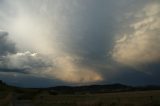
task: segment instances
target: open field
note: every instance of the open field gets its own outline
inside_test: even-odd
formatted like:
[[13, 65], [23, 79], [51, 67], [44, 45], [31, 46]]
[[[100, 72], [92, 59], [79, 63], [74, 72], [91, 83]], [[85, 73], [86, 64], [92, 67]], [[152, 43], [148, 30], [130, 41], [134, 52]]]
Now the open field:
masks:
[[52, 95], [50, 94], [46, 91], [41, 92], [37, 94], [30, 96], [24, 93], [9, 93], [0, 100], [0, 106], [160, 106], [160, 90], [156, 90], [158, 91], [141, 91], [129, 92], [111, 93], [93, 94], [86, 94], [76, 95], [78, 94], [70, 95]]
[[160, 106], [160, 92], [159, 87], [154, 86], [142, 87], [135, 87], [127, 86], [119, 84], [107, 85], [95, 85], [87, 86], [73, 87], [65, 86], [46, 88], [21, 88], [17, 87], [9, 86], [1, 82], [0, 87], [0, 106]]
[[35, 102], [36, 106], [160, 106], [160, 91], [148, 91], [140, 92], [136, 91], [138, 92], [132, 92], [114, 93], [99, 94], [95, 94], [77, 95], [61, 95], [53, 96], [53, 95], [37, 96], [34, 100], [34, 104]]

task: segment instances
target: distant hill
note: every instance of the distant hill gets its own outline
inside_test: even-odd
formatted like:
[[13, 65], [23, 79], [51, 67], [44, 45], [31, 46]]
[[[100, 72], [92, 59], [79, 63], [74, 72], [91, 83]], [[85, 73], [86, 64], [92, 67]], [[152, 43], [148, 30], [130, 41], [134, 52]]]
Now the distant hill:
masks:
[[82, 86], [60, 86], [49, 88], [47, 89], [61, 93], [102, 93], [107, 92], [105, 93], [111, 92], [126, 91], [127, 91], [133, 88], [133, 87], [125, 85], [119, 84], [113, 84], [109, 85], [98, 85]]
[[108, 93], [119, 92], [136, 91], [153, 90], [160, 90], [160, 86], [151, 85], [147, 86], [130, 86], [122, 84], [117, 84], [97, 85], [81, 86], [61, 86], [45, 88], [22, 88], [18, 87], [10, 86], [6, 84], [2, 81], [0, 81], [0, 90], [3, 90], [8, 89], [20, 92], [33, 91], [47, 91], [52, 94], [80, 94], [97, 93]]

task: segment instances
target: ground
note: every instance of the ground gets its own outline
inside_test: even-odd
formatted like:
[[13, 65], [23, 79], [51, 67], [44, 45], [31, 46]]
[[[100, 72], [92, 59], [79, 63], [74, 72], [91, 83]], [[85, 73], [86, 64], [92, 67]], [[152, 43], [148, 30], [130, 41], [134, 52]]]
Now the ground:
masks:
[[109, 93], [90, 94], [64, 94], [66, 95], [59, 94], [61, 95], [50, 94], [49, 92], [45, 91], [34, 93], [30, 96], [28, 93], [18, 92], [19, 93], [16, 92], [0, 93], [1, 97], [0, 98], [0, 106], [160, 106], [160, 90], [155, 90], [151, 91], [137, 91], [127, 92]]

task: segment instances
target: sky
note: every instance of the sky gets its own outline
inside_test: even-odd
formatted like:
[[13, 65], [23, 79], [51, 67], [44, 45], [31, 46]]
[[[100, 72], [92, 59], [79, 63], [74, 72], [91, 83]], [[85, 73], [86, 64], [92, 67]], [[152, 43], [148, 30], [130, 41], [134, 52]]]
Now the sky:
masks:
[[64, 85], [77, 85], [104, 84], [119, 83], [131, 85], [158, 85], [160, 82], [160, 17], [160, 0], [82, 0], [0, 0], [0, 79], [9, 84], [12, 85], [24, 87], [44, 87]]

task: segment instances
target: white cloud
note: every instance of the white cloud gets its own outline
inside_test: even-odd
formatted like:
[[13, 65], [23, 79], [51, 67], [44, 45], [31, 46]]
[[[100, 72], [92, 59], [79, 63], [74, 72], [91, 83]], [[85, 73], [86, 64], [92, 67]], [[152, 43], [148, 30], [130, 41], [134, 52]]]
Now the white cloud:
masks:
[[44, 67], [45, 68], [50, 66], [51, 65], [49, 61], [48, 62], [47, 58], [42, 58], [44, 57], [40, 56], [36, 53], [32, 53], [28, 51], [24, 52], [23, 54], [23, 52], [14, 54], [10, 54], [6, 56], [5, 55], [5, 59], [9, 60], [7, 62], [7, 67], [15, 69], [25, 69], [29, 71], [32, 71], [34, 69], [39, 69]]
[[125, 34], [124, 36], [116, 41], [116, 43], [126, 42], [125, 41], [127, 40], [127, 36]]
[[119, 40], [117, 40], [114, 46], [112, 55], [113, 59], [120, 63], [131, 65], [138, 65], [155, 62], [160, 60], [160, 29], [160, 5], [159, 3], [149, 3], [142, 9], [138, 12], [133, 13], [132, 12], [133, 16], [129, 18], [131, 18], [132, 23], [127, 26], [130, 33], [121, 31], [125, 35]]

